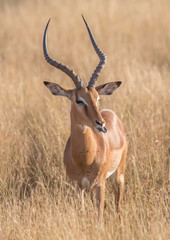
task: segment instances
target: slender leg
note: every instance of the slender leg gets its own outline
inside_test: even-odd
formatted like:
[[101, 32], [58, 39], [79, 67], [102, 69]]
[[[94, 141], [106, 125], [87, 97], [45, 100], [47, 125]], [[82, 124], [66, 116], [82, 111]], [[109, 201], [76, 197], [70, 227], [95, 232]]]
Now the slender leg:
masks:
[[116, 183], [117, 181], [117, 189], [115, 197], [115, 201], [117, 210], [121, 218], [122, 211], [121, 210], [121, 202], [123, 197], [124, 185], [124, 180], [125, 170], [126, 162], [127, 148], [123, 151], [122, 158], [119, 166], [117, 170]]
[[104, 201], [105, 195], [105, 181], [103, 181], [100, 185], [96, 187], [96, 202], [99, 212], [99, 220], [101, 224], [103, 220]]

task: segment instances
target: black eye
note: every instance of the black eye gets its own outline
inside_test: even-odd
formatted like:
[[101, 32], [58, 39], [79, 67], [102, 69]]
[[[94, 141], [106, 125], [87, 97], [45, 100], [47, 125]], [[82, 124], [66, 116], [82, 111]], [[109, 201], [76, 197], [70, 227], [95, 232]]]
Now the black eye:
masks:
[[76, 103], [79, 104], [83, 104], [84, 106], [84, 102], [80, 100], [76, 100]]

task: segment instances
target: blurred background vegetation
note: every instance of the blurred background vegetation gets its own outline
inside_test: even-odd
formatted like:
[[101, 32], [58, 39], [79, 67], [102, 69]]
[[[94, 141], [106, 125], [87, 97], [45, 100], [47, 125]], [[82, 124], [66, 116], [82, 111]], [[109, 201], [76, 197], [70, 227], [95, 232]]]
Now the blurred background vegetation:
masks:
[[[170, 0], [164, 0], [95, 0], [91, 1], [71, 0], [0, 0], [0, 144], [0, 239], [136, 239], [168, 239], [168, 188], [170, 151], [169, 140], [170, 132], [169, 109], [170, 49]], [[126, 174], [126, 183], [123, 204], [124, 217], [121, 224], [114, 208], [113, 181], [112, 177], [107, 181], [106, 204], [103, 227], [98, 227], [96, 212], [87, 194], [85, 212], [81, 208], [81, 203], [79, 194], [66, 178], [63, 163], [63, 151], [70, 132], [69, 102], [66, 98], [52, 96], [44, 86], [42, 81], [52, 81], [71, 88], [73, 87], [72, 81], [62, 73], [45, 62], [42, 51], [42, 41], [45, 25], [51, 16], [51, 21], [48, 33], [48, 41], [49, 51], [52, 57], [74, 69], [83, 79], [87, 83], [99, 60], [94, 51], [80, 14], [85, 16], [99, 46], [108, 58], [108, 62], [99, 79], [98, 84], [106, 82], [119, 80], [123, 82], [121, 86], [112, 96], [102, 97], [101, 108], [109, 108], [116, 112], [125, 125], [129, 143]]]

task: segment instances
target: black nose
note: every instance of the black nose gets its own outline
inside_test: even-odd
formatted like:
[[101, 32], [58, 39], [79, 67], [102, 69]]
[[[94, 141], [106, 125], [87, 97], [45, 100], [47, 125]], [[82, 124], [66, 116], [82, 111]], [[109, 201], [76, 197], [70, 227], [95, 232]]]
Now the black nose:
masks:
[[105, 128], [103, 128], [100, 130], [104, 133], [107, 133], [107, 128], [103, 127]]
[[107, 133], [107, 130], [105, 126], [105, 122], [100, 122], [96, 120], [97, 126], [98, 124], [97, 130], [98, 128], [98, 131], [105, 133]]

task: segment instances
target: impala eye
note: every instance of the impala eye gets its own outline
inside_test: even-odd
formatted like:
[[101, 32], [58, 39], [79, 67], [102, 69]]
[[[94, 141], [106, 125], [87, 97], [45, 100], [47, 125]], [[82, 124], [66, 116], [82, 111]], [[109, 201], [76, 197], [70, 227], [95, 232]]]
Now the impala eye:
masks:
[[77, 104], [82, 105], [87, 105], [87, 104], [84, 98], [80, 97], [77, 97], [76, 102]]
[[84, 102], [80, 100], [76, 100], [76, 103], [79, 104], [83, 104], [84, 106]]

